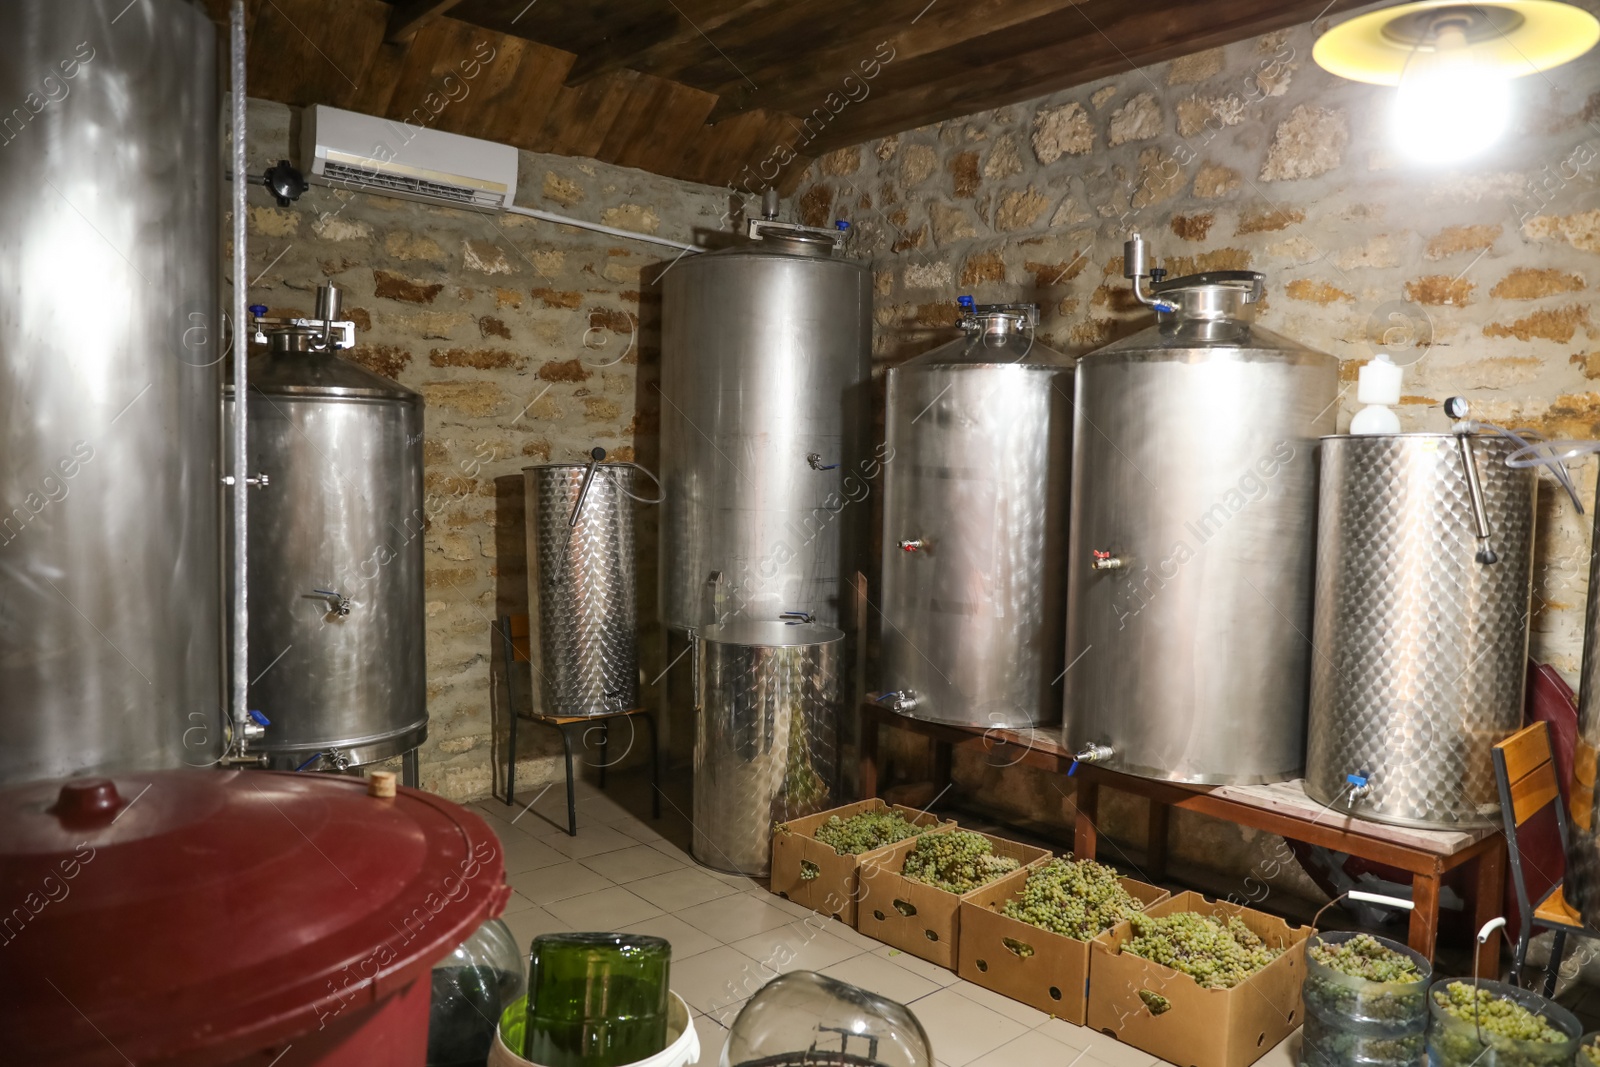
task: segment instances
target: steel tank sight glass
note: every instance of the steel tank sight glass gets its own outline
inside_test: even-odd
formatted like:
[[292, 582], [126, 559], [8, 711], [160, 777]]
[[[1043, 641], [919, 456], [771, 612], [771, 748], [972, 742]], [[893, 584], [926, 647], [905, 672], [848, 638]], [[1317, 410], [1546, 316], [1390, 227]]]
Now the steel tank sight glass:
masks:
[[[839, 255], [834, 234], [753, 219], [751, 243], [681, 260], [664, 275], [661, 397], [662, 479], [666, 498], [661, 527], [661, 612], [667, 626], [683, 631], [737, 616], [771, 619], [786, 611], [802, 611], [823, 623], [838, 624], [842, 549], [847, 546], [867, 480], [859, 469], [862, 427], [869, 424], [870, 284], [867, 266]], [[713, 574], [722, 576], [718, 602], [708, 610], [703, 590]]]
[[[420, 395], [336, 355], [354, 343], [354, 325], [341, 317], [341, 291], [330, 283], [319, 288], [315, 315], [307, 318], [265, 318], [263, 306], [251, 309], [270, 350], [250, 359], [249, 469], [264, 479], [252, 497], [248, 537], [251, 703], [268, 720], [262, 740], [251, 742], [276, 767], [342, 771], [414, 750], [426, 737], [422, 458], [423, 402]], [[227, 418], [232, 421], [233, 390], [225, 388]]]
[[1509, 468], [1505, 461], [1518, 445], [1500, 437], [1440, 432], [1330, 436], [1322, 440], [1311, 703], [1305, 787], [1308, 795], [1324, 804], [1374, 821], [1422, 827], [1463, 828], [1498, 825], [1500, 805], [1490, 749], [1521, 725], [1529, 627], [1536, 479], [1534, 470]]
[[832, 807], [838, 759], [838, 660], [843, 631], [811, 622], [736, 620], [702, 629], [694, 640], [697, 720], [694, 763], [692, 855], [701, 864], [723, 871], [761, 878], [769, 875], [772, 825]]
[[1259, 783], [1293, 779], [1302, 770], [1309, 666], [1317, 439], [1334, 431], [1337, 360], [1253, 323], [1264, 280], [1253, 272], [1214, 272], [1145, 284], [1150, 275], [1143, 242], [1136, 237], [1126, 249], [1125, 268], [1138, 298], [1158, 311], [1158, 324], [1086, 356], [1077, 365], [1069, 544], [1065, 739], [1080, 759], [1149, 778], [1194, 783]]
[[544, 464], [525, 469], [529, 600], [537, 632], [531, 646], [538, 714], [568, 717], [610, 715], [639, 708], [634, 502], [635, 464], [602, 462], [602, 449], [590, 464]]
[[1066, 538], [1074, 360], [1035, 341], [1036, 305], [987, 305], [974, 309], [964, 296], [963, 337], [888, 371], [882, 586], [882, 702], [910, 718], [978, 727], [1030, 727], [1058, 720], [1062, 702]]
[[0, 5], [0, 99], [6, 100], [0, 151], [0, 404], [5, 434], [0, 463], [0, 783], [118, 770], [210, 765], [222, 752], [218, 362], [223, 354], [218, 295], [219, 97], [215, 27], [199, 2], [149, 0], [130, 9], [124, 0], [10, 0]]

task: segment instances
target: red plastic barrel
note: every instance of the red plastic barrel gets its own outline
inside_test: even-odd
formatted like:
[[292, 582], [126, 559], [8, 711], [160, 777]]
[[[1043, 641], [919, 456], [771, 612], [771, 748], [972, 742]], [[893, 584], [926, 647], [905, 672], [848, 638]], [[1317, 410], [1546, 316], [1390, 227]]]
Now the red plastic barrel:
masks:
[[268, 772], [172, 771], [24, 785], [0, 791], [0, 1061], [32, 1065], [205, 1065], [422, 1067], [425, 1061], [431, 965], [503, 908], [508, 894], [499, 842], [481, 818], [453, 803], [414, 789], [386, 799], [368, 796], [362, 779]]

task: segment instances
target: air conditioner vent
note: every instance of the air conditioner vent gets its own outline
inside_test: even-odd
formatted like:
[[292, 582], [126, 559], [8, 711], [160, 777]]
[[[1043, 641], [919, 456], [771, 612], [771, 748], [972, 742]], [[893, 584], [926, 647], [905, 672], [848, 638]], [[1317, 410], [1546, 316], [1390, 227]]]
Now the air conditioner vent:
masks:
[[328, 160], [323, 166], [322, 177], [331, 184], [350, 186], [362, 191], [382, 191], [491, 209], [502, 207], [503, 195], [453, 185], [402, 174], [383, 172]]

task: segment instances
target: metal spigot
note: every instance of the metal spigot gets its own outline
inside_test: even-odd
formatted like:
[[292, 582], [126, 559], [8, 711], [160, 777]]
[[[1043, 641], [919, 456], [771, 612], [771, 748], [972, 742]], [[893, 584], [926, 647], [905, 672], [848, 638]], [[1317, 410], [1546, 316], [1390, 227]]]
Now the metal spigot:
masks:
[[909, 713], [918, 706], [918, 698], [914, 691], [908, 690], [889, 691], [879, 694], [873, 698], [875, 703], [899, 714]]
[[896, 547], [901, 551], [905, 553], [913, 553], [925, 551], [928, 546], [924, 539], [918, 538], [904, 538], [896, 541]]
[[1348, 805], [1353, 807], [1355, 803], [1370, 792], [1372, 788], [1369, 778], [1363, 775], [1355, 774], [1347, 774], [1346, 779], [1347, 783], [1352, 787], [1349, 794]]
[[[253, 476], [246, 476], [246, 486], [259, 489], [269, 487], [271, 478], [263, 472]], [[226, 475], [222, 477], [222, 484], [230, 487], [236, 484], [236, 478], [232, 475]]]
[[350, 615], [351, 598], [336, 591], [317, 589], [315, 593], [325, 598], [329, 605], [329, 613], [344, 617]]
[[1116, 570], [1125, 568], [1127, 564], [1125, 560], [1109, 551], [1097, 550], [1092, 550], [1091, 569], [1098, 571]]
[[1081, 763], [1094, 764], [1102, 762], [1110, 758], [1115, 753], [1111, 746], [1098, 743], [1090, 743], [1081, 748], [1073, 757], [1076, 762]]

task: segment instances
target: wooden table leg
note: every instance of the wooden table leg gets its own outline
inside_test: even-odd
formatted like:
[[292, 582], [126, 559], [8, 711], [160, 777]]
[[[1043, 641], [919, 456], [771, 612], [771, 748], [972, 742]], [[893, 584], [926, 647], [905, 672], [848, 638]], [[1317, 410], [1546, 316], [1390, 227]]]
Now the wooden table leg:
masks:
[[[1506, 846], [1503, 839], [1497, 838], [1493, 846], [1479, 855], [1473, 862], [1474, 870], [1473, 898], [1474, 916], [1474, 935], [1485, 923], [1503, 913], [1505, 893], [1506, 859]], [[1480, 977], [1499, 980], [1502, 938], [1493, 935], [1485, 944], [1477, 946], [1476, 969]]]
[[861, 735], [859, 741], [859, 764], [858, 783], [862, 799], [870, 799], [878, 796], [878, 768], [880, 720], [871, 710], [864, 710], [861, 719]]
[[1098, 832], [1096, 826], [1099, 786], [1080, 777], [1075, 779], [1074, 857], [1078, 859], [1094, 859], [1096, 855]]
[[1159, 881], [1165, 877], [1166, 872], [1168, 849], [1169, 806], [1151, 797], [1148, 803], [1149, 807], [1147, 823], [1146, 860], [1145, 872], [1150, 880]]
[[1410, 919], [1408, 946], [1420, 953], [1430, 961], [1434, 959], [1437, 939], [1439, 918], [1439, 898], [1441, 877], [1438, 871], [1428, 873], [1417, 873], [1413, 875], [1413, 908]]

